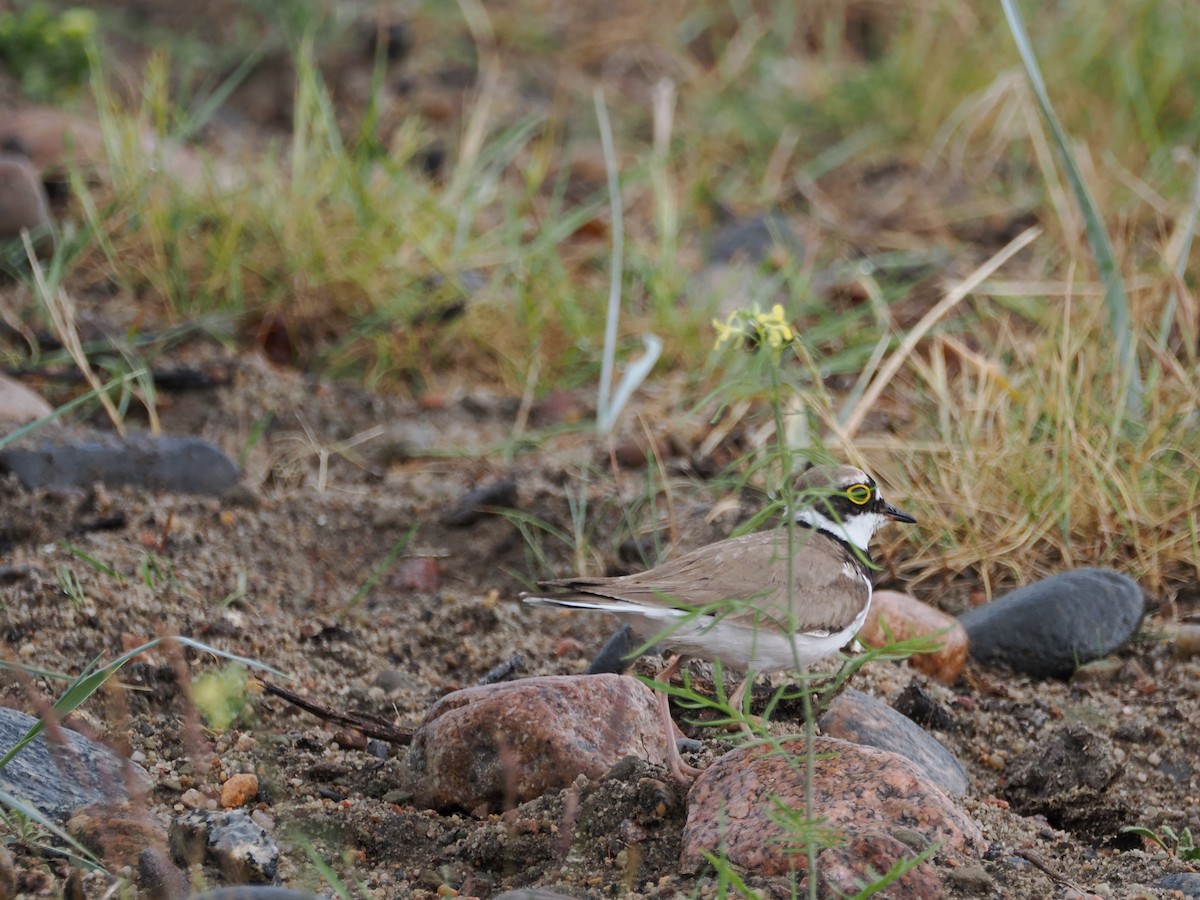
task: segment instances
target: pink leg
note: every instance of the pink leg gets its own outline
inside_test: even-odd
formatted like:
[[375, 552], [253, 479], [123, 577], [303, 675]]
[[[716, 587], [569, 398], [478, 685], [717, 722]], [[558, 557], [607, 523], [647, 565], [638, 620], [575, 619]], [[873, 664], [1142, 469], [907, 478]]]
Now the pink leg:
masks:
[[[673, 779], [680, 784], [689, 785], [703, 771], [684, 763], [675, 741], [676, 727], [670, 715], [669, 700], [667, 693], [658, 691], [656, 696], [660, 718], [663, 725], [666, 742], [668, 768]], [[677, 672], [684, 660], [683, 656], [677, 654], [659, 674], [656, 680], [665, 683]]]

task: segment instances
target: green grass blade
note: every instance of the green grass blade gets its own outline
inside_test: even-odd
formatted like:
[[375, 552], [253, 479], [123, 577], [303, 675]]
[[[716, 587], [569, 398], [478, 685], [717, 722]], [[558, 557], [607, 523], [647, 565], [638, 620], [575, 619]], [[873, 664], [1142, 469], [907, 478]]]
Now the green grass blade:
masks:
[[1104, 289], [1104, 296], [1112, 331], [1117, 343], [1120, 371], [1124, 392], [1125, 415], [1134, 422], [1141, 422], [1143, 409], [1142, 382], [1137, 366], [1135, 343], [1128, 300], [1118, 268], [1114, 249], [1095, 202], [1071, 150], [1068, 137], [1054, 110], [1030, 40], [1015, 0], [1000, 0], [1041, 114], [1047, 124], [1064, 173], [1084, 217], [1086, 234]]
[[[284, 673], [260, 662], [221, 650], [182, 635], [156, 638], [126, 652], [101, 668], [92, 671], [90, 666], [70, 685], [52, 708], [59, 718], [66, 716], [80, 706], [95, 693], [126, 663], [141, 653], [168, 641], [174, 641], [197, 650], [265, 671], [277, 677], [288, 678]], [[21, 739], [0, 758], [0, 769], [4, 768], [21, 750], [44, 730], [44, 720], [34, 724]]]
[[77, 407], [95, 398], [142, 376], [147, 371], [142, 368], [114, 379], [97, 389], [90, 390], [53, 410], [49, 413], [22, 426], [0, 437], [0, 450], [30, 433], [56, 420]]
[[11, 810], [36, 823], [73, 849], [74, 853], [55, 848], [55, 852], [60, 853], [74, 864], [90, 870], [107, 871], [95, 855], [35, 807], [6, 791], [0, 790], [0, 806]]

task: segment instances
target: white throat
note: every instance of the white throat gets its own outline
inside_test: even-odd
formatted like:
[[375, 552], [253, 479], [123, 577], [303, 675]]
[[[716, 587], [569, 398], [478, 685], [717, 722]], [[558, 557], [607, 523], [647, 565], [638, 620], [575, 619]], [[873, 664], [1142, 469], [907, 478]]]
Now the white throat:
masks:
[[841, 522], [834, 521], [813, 508], [806, 508], [798, 511], [795, 518], [798, 523], [807, 525], [850, 543], [866, 553], [870, 540], [878, 529], [889, 520], [881, 513], [865, 512], [852, 516]]

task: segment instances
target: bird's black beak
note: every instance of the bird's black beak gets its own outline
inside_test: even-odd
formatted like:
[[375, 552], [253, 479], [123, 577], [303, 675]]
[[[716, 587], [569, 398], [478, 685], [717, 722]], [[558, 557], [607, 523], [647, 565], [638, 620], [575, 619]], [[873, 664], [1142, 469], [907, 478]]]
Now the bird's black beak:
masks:
[[916, 520], [914, 517], [889, 504], [885, 504], [882, 514], [896, 522], [915, 524]]

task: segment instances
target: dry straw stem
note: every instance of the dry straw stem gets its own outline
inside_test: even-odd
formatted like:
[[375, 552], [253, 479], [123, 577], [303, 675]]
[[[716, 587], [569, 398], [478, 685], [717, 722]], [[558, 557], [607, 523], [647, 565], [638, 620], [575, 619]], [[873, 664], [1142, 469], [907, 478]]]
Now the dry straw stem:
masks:
[[[122, 416], [107, 393], [102, 382], [93, 369], [83, 348], [75, 322], [75, 310], [73, 302], [61, 286], [50, 287], [33, 247], [27, 230], [22, 230], [21, 237], [30, 265], [38, 295], [51, 318], [55, 333], [104, 408], [118, 434], [125, 436], [125, 428]], [[153, 430], [158, 431], [157, 420], [148, 404]]]
[[1041, 227], [1033, 226], [1024, 231], [959, 283], [915, 325], [880, 370], [836, 435], [843, 445], [849, 445], [869, 411], [874, 407], [883, 391], [910, 356], [921, 340], [938, 321], [947, 314], [996, 270], [1041, 234]]
[[[1038, 342], [1005, 329], [986, 358], [970, 352], [947, 336], [929, 357], [912, 356], [913, 403], [928, 408], [936, 439], [922, 442], [859, 441], [860, 451], [881, 450], [891, 460], [904, 460], [914, 490], [904, 503], [919, 510], [923, 528], [906, 536], [921, 543], [908, 549], [897, 568], [911, 576], [910, 585], [967, 571], [988, 591], [1067, 567], [1086, 564], [1110, 565], [1132, 573], [1169, 603], [1177, 590], [1195, 582], [1198, 554], [1198, 494], [1195, 411], [1200, 391], [1182, 366], [1164, 354], [1163, 378], [1150, 396], [1145, 430], [1132, 437], [1123, 428], [1110, 344], [1097, 343], [1094, 335], [1104, 333], [1103, 310], [1091, 302], [1072, 315], [1072, 296], [1064, 295], [1061, 330]], [[961, 364], [956, 372], [947, 364], [952, 358]]]

